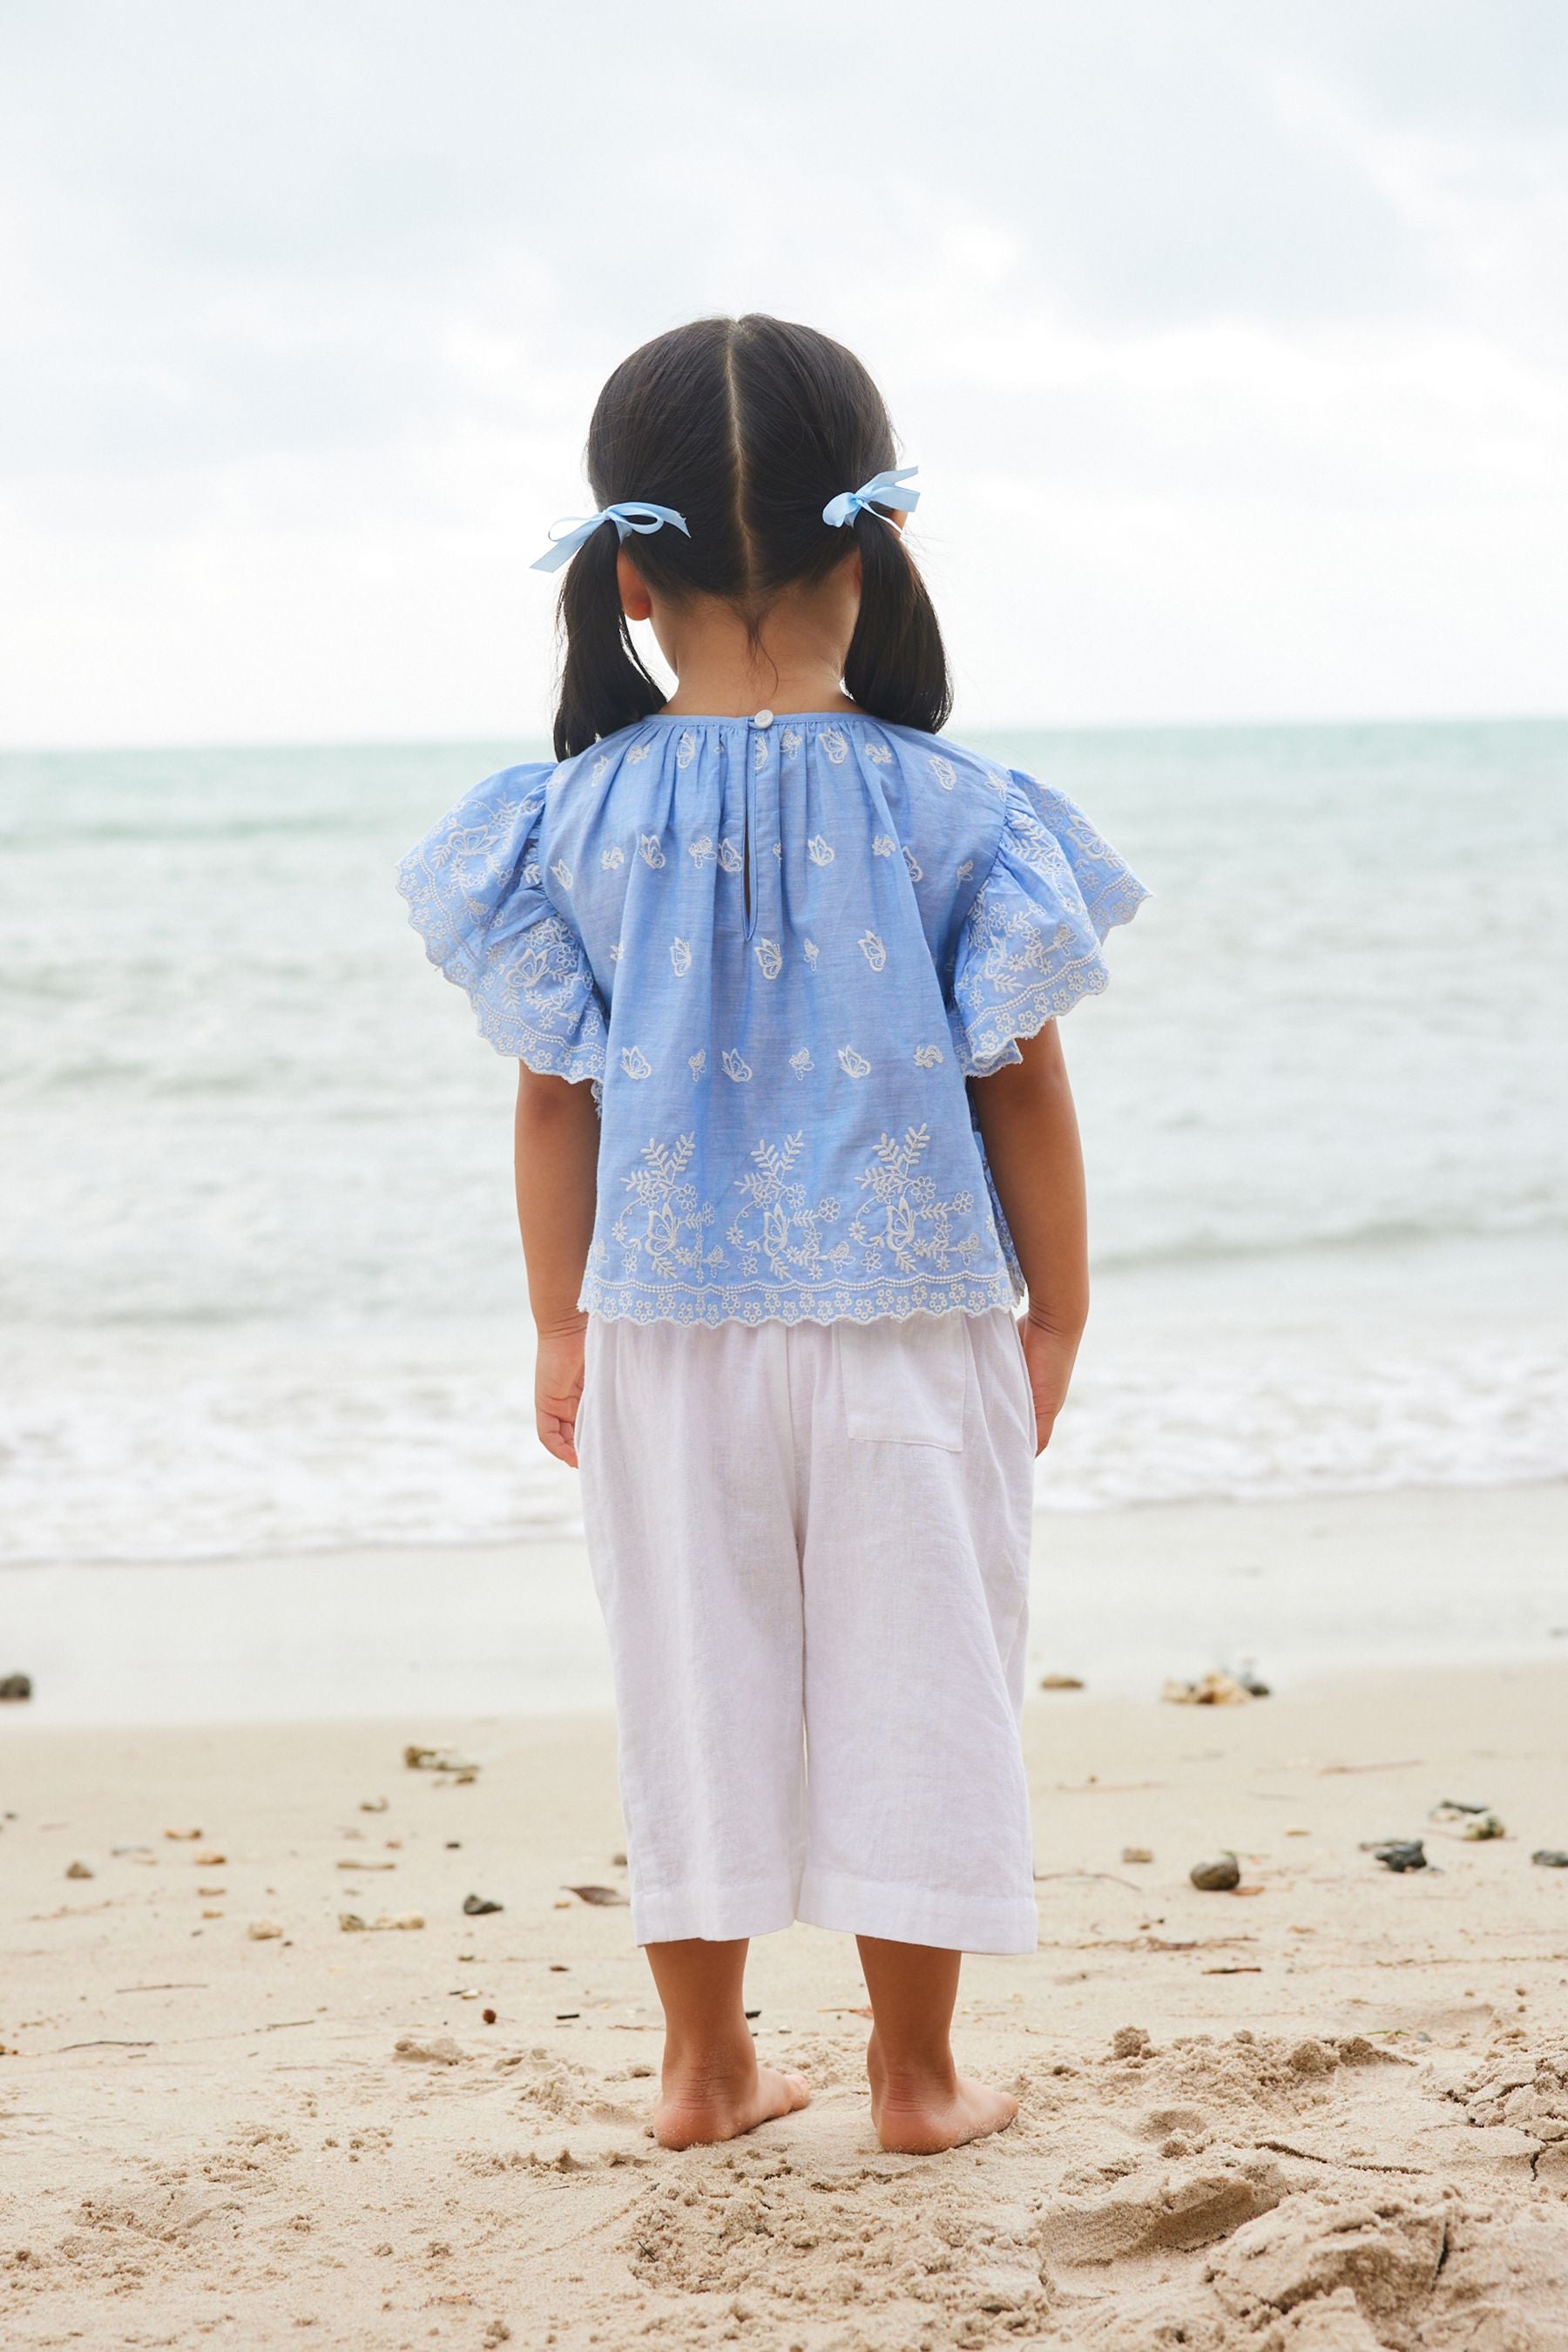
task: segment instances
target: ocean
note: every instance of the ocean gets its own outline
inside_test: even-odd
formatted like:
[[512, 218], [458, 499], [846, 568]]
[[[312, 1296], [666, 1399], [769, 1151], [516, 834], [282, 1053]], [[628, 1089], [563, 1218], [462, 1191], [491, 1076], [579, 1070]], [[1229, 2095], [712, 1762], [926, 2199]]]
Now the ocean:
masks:
[[[530, 1333], [509, 1187], [512, 1071], [476, 1037], [466, 1002], [427, 966], [392, 885], [394, 859], [470, 782], [528, 747], [468, 745], [10, 755], [0, 761], [0, 1066], [4, 1093], [0, 1559], [13, 1563], [193, 1561], [436, 1543], [501, 1543], [576, 1526], [576, 1485], [532, 1440]], [[991, 734], [973, 740], [1078, 797], [1157, 895], [1110, 947], [1113, 986], [1064, 1024], [1090, 1160], [1097, 1302], [1073, 1400], [1038, 1477], [1042, 1510], [1097, 1511], [1162, 1500], [1542, 1480], [1568, 1473], [1568, 1109], [1563, 1050], [1568, 940], [1558, 901], [1568, 864], [1568, 722]]]

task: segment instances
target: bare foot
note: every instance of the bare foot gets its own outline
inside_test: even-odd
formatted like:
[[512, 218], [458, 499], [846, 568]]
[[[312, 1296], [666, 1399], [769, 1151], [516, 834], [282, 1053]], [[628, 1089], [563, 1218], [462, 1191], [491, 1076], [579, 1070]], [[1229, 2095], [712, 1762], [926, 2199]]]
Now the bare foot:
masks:
[[889, 2074], [874, 2034], [867, 2051], [873, 2120], [881, 2146], [890, 2153], [935, 2154], [1005, 2128], [1018, 2114], [1018, 2099], [946, 2068]]
[[767, 2121], [805, 2106], [811, 2096], [805, 2076], [757, 2064], [753, 2060], [749, 2070], [720, 2076], [668, 2071], [653, 2115], [654, 2137], [666, 2148], [676, 2149], [733, 2138]]

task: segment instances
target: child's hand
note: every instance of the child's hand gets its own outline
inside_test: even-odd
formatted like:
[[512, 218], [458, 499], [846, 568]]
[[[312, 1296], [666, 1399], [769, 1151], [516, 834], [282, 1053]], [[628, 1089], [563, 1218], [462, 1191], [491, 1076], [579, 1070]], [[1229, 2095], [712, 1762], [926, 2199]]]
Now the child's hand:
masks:
[[575, 1441], [575, 1426], [584, 1384], [584, 1342], [586, 1318], [579, 1328], [560, 1333], [540, 1334], [537, 1342], [534, 1390], [537, 1435], [550, 1454], [575, 1469], [578, 1465]]
[[1026, 1313], [1020, 1320], [1019, 1328], [1031, 1389], [1037, 1426], [1037, 1455], [1047, 1449], [1055, 1422], [1067, 1396], [1079, 1344], [1078, 1337], [1033, 1321]]

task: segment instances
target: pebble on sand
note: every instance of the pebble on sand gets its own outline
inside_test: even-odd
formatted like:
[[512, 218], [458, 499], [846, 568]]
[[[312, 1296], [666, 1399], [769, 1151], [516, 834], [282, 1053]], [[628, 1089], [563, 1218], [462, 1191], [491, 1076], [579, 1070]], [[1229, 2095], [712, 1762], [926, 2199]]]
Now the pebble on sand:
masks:
[[1197, 1706], [1226, 1706], [1245, 1704], [1254, 1697], [1267, 1696], [1267, 1685], [1258, 1685], [1223, 1672], [1213, 1671], [1194, 1681], [1168, 1679], [1163, 1685], [1160, 1696], [1164, 1703]]
[[626, 1906], [627, 1897], [616, 1890], [599, 1885], [570, 1885], [564, 1890], [590, 1906]]
[[382, 1915], [371, 1921], [355, 1913], [344, 1912], [338, 1915], [338, 1922], [341, 1932], [367, 1932], [408, 1931], [423, 1929], [426, 1924], [424, 1915], [414, 1913], [395, 1916]]
[[1058, 1692], [1082, 1690], [1085, 1686], [1083, 1679], [1071, 1674], [1052, 1672], [1042, 1675], [1038, 1687], [1043, 1691], [1052, 1691]]
[[1145, 1864], [1153, 1863], [1154, 1854], [1152, 1850], [1143, 1846], [1129, 1845], [1121, 1849], [1121, 1858], [1123, 1864]]
[[25, 1673], [13, 1673], [0, 1677], [0, 1701], [24, 1701], [31, 1698], [33, 1689], [31, 1677]]
[[500, 1912], [504, 1906], [499, 1902], [472, 1893], [465, 1897], [462, 1906], [463, 1915], [470, 1917], [492, 1915]]
[[1568, 1850], [1542, 1848], [1534, 1851], [1531, 1855], [1531, 1864], [1551, 1868], [1568, 1868]]
[[1241, 1873], [1239, 1863], [1234, 1854], [1226, 1854], [1193, 1865], [1189, 1873], [1189, 1878], [1194, 1886], [1201, 1891], [1230, 1891], [1239, 1886]]
[[1421, 1840], [1390, 1842], [1373, 1848], [1374, 1857], [1382, 1865], [1396, 1874], [1429, 1867]]
[[283, 1928], [279, 1924], [265, 1919], [252, 1921], [246, 1930], [248, 1939], [259, 1941], [279, 1938], [283, 1936]]

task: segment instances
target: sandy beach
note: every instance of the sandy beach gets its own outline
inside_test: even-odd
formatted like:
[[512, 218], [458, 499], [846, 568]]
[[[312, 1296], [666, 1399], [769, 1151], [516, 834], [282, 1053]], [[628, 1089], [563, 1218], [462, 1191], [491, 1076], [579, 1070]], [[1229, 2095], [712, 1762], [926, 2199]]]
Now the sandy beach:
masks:
[[[996, 2140], [934, 2160], [886, 2157], [870, 2134], [861, 2073], [864, 1990], [848, 1942], [801, 1927], [756, 1948], [749, 1986], [763, 2052], [811, 2074], [813, 2105], [728, 2147], [664, 2154], [644, 2127], [660, 2040], [644, 1966], [629, 1943], [610, 1722], [595, 1716], [89, 1729], [7, 1718], [1, 1852], [6, 1885], [0, 2253], [7, 2341], [19, 2345], [749, 2345], [837, 2352], [1003, 2344], [1325, 2352], [1433, 2347], [1524, 2352], [1568, 2345], [1568, 1873], [1532, 1863], [1535, 1848], [1568, 1846], [1568, 1669], [1537, 1664], [1340, 1675], [1225, 1709], [1078, 1692], [1036, 1696], [1027, 1714], [1042, 1927], [1034, 1959], [971, 1961], [965, 1972], [960, 2053], [1021, 2096], [1018, 2124]], [[1188, 1866], [1228, 1847], [1242, 1865], [1235, 1894], [1196, 1892]], [[1363, 1844], [1421, 1837], [1432, 1866], [1395, 1876]], [[1492, 1807], [1507, 1835], [1470, 1841], [1445, 1801]], [[405, 1765], [409, 1742], [444, 1747], [473, 1777]], [[465, 1917], [469, 1895], [503, 1907]]]

